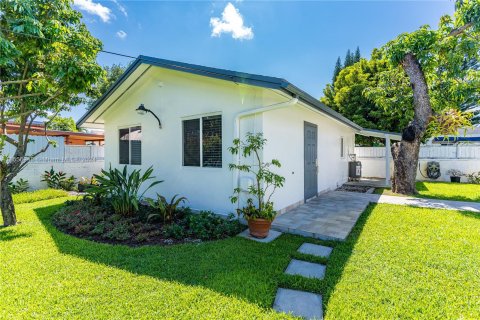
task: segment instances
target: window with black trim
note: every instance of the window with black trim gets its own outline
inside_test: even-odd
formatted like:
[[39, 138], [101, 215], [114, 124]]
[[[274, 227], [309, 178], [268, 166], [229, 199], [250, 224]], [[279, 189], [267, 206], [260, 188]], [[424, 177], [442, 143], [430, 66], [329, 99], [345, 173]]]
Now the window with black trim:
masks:
[[142, 131], [141, 126], [134, 126], [136, 127], [125, 128], [119, 129], [119, 164], [141, 165], [141, 149]]
[[222, 168], [222, 122], [221, 115], [214, 115], [193, 119], [183, 120], [183, 165], [186, 166]]

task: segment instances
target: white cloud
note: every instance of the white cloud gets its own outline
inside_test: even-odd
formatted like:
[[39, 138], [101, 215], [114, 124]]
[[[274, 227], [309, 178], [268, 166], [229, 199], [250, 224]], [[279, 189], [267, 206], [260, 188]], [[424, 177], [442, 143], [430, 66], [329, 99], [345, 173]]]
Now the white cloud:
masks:
[[116, 0], [112, 0], [117, 6], [119, 11], [126, 17], [128, 17], [128, 14], [126, 8], [122, 5]]
[[242, 40], [244, 39], [248, 40], [253, 38], [254, 35], [251, 27], [246, 27], [242, 16], [238, 10], [233, 4], [229, 2], [222, 13], [222, 17], [220, 18], [214, 17], [210, 19], [210, 24], [212, 28], [212, 37], [219, 37], [223, 33], [231, 33], [233, 38]]
[[123, 40], [124, 39], [127, 37], [127, 33], [125, 31], [121, 30], [117, 31], [119, 32], [116, 32], [117, 37], [118, 37]]
[[106, 7], [99, 3], [96, 3], [91, 0], [74, 0], [74, 5], [78, 6], [80, 10], [83, 10], [90, 14], [98, 16], [104, 22], [109, 22], [113, 15], [111, 11], [108, 7]]

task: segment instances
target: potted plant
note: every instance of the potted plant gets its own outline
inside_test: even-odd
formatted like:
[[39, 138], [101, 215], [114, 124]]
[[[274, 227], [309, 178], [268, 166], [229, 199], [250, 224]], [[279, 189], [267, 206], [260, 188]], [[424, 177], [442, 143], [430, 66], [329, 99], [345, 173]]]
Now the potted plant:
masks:
[[231, 198], [232, 203], [240, 204], [240, 198], [242, 193], [248, 194], [245, 206], [237, 209], [237, 214], [244, 217], [247, 220], [250, 234], [254, 237], [259, 238], [264, 238], [268, 236], [271, 224], [277, 213], [274, 208], [271, 198], [277, 188], [283, 187], [285, 178], [271, 171], [272, 167], [281, 167], [280, 161], [274, 159], [269, 162], [263, 162], [260, 154], [267, 141], [261, 133], [255, 134], [247, 133], [245, 141], [238, 139], [234, 139], [233, 146], [228, 149], [234, 155], [241, 156], [252, 159], [252, 164], [241, 164], [240, 162], [229, 165], [230, 170], [236, 170], [247, 173], [253, 177], [253, 182], [245, 191], [238, 187], [234, 189], [234, 194]]
[[447, 171], [447, 175], [451, 176], [450, 177], [451, 182], [460, 183], [461, 179], [461, 176], [465, 175], [460, 171], [455, 169], [451, 169]]

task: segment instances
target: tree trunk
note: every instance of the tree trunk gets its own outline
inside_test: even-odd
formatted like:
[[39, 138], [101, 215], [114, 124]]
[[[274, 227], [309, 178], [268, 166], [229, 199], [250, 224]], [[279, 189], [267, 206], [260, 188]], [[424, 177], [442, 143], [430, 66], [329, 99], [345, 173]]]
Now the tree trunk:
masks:
[[0, 182], [0, 207], [2, 214], [4, 226], [9, 226], [16, 225], [17, 221], [16, 218], [15, 209], [11, 193], [8, 187], [8, 181], [4, 180]]
[[401, 141], [393, 144], [391, 149], [394, 162], [394, 173], [392, 181], [392, 192], [408, 195], [417, 193], [415, 186], [416, 175], [419, 155], [420, 145], [432, 115], [432, 110], [429, 97], [428, 88], [423, 71], [417, 59], [412, 53], [407, 54], [402, 62], [402, 66], [409, 78], [412, 86], [414, 103], [414, 118], [403, 132]]

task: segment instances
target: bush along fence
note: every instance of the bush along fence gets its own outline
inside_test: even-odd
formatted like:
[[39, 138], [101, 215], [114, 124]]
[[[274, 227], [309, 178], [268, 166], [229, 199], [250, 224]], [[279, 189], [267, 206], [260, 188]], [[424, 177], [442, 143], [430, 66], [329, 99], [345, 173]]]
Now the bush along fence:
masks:
[[[461, 182], [468, 182], [468, 174], [471, 174], [480, 172], [480, 145], [457, 144], [449, 146], [433, 145], [423, 145], [420, 150], [419, 167], [417, 171], [417, 179], [421, 181], [450, 181], [450, 175], [446, 173], [451, 170], [457, 170], [464, 174], [461, 178]], [[385, 178], [385, 147], [355, 147], [355, 153], [358, 160], [362, 162], [362, 177], [368, 177]], [[438, 162], [440, 167], [440, 177], [437, 179], [429, 179], [427, 175], [427, 164], [433, 161]], [[390, 167], [393, 175], [393, 160]]]

